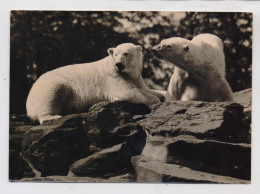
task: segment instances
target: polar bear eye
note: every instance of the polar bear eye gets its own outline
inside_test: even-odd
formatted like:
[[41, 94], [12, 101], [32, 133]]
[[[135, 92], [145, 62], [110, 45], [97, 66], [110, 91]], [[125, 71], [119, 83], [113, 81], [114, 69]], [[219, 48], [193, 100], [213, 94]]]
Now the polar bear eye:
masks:
[[171, 45], [167, 45], [166, 48], [171, 48]]
[[124, 56], [127, 57], [129, 53], [124, 53]]

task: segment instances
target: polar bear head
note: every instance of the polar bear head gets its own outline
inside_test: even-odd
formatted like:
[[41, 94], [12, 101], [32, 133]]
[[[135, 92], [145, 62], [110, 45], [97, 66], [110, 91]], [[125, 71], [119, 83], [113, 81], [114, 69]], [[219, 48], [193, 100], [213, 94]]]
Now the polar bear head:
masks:
[[113, 58], [114, 64], [119, 74], [127, 74], [130, 78], [135, 79], [142, 73], [142, 66], [143, 58], [142, 47], [138, 45], [135, 45], [131, 43], [124, 43], [119, 45], [115, 48], [109, 48], [107, 52]]
[[218, 71], [221, 76], [225, 77], [225, 65], [223, 47], [222, 41], [216, 36], [211, 34], [202, 34], [195, 37], [191, 40], [185, 39], [186, 38], [175, 37], [163, 40], [161, 42], [159, 45], [157, 45], [152, 49], [154, 56], [160, 60], [172, 63], [185, 71], [192, 73], [197, 72], [202, 74], [208, 71], [208, 69], [214, 69], [214, 71]]
[[190, 40], [183, 38], [177, 37], [173, 37], [175, 38], [171, 38], [162, 40], [160, 44], [153, 47], [152, 51], [155, 57], [160, 60], [168, 62], [173, 63], [178, 66], [182, 69], [185, 70], [185, 67], [182, 67], [182, 64], [187, 62], [190, 54], [190, 44], [189, 46]]

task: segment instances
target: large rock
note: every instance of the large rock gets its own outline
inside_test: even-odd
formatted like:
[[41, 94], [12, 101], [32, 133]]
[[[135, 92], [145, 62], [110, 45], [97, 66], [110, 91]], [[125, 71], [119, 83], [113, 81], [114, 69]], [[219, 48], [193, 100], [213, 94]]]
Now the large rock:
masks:
[[84, 176], [91, 177], [108, 178], [112, 176], [116, 176], [131, 171], [132, 166], [131, 163], [131, 157], [137, 155], [141, 154], [140, 149], [136, 146], [135, 142], [127, 142], [120, 144], [116, 145], [110, 148], [105, 149], [92, 155], [78, 161], [71, 165], [70, 170], [69, 176]]
[[179, 135], [181, 136], [173, 137], [148, 136], [147, 140], [146, 145], [141, 155], [159, 160], [166, 163], [173, 164], [177, 164], [188, 167], [195, 170], [200, 171], [207, 172], [212, 174], [228, 176], [248, 180], [250, 179], [251, 174], [249, 169], [251, 168], [251, 147], [249, 144], [233, 143], [222, 142], [214, 140], [205, 140], [199, 139], [193, 136], [187, 136]]
[[25, 134], [22, 142], [23, 148], [23, 156], [29, 161], [35, 170], [40, 172], [42, 176], [53, 175], [67, 175], [71, 164], [82, 158], [89, 156], [99, 151], [124, 142], [135, 142], [136, 149], [140, 151], [136, 154], [140, 154], [145, 144], [145, 134], [142, 128], [138, 124], [130, 123], [134, 121], [133, 117], [136, 113], [143, 114], [147, 113], [149, 110], [143, 105], [135, 105], [125, 102], [117, 102], [113, 103], [100, 103], [95, 105], [90, 108], [88, 113], [77, 114], [65, 116], [58, 120], [54, 120], [45, 122], [41, 125], [33, 127]]
[[244, 112], [246, 115], [250, 115], [251, 117], [252, 101], [252, 89], [250, 88], [245, 90], [244, 90], [234, 93], [235, 101], [240, 104], [244, 107]]
[[[252, 90], [251, 88], [249, 89], [243, 90], [235, 93], [234, 95], [235, 97], [235, 101], [240, 104], [244, 107], [244, 115], [245, 115], [243, 120], [246, 124], [251, 126], [251, 119], [252, 105]], [[251, 127], [250, 128], [250, 138], [251, 136]]]
[[174, 102], [166, 102], [161, 104], [157, 104], [153, 109], [152, 113], [146, 116], [148, 117], [140, 121], [139, 124], [143, 126], [151, 135], [169, 136], [188, 135], [192, 135], [200, 138], [215, 139], [223, 141], [234, 142], [248, 142], [249, 144], [250, 138], [249, 125], [243, 121], [244, 115], [243, 110], [243, 106], [239, 104], [230, 102], [223, 103], [197, 102], [183, 102], [178, 101]]
[[92, 105], [86, 113], [67, 115], [58, 120], [48, 121], [40, 125], [30, 121], [26, 116], [10, 115], [10, 140], [9, 175], [11, 180], [57, 182], [174, 182], [213, 183], [249, 183], [250, 179], [251, 165], [251, 90], [248, 89], [235, 94], [235, 102], [216, 103], [204, 102], [167, 102], [155, 105], [152, 112], [144, 105], [125, 102], [102, 102]]
[[30, 178], [26, 178], [19, 180], [22, 182], [40, 182], [38, 181], [45, 182], [59, 182], [78, 183], [82, 182], [105, 183], [123, 183], [136, 182], [136, 177], [133, 175], [128, 173], [126, 174], [125, 174], [108, 178], [95, 178], [89, 177], [83, 176], [85, 177], [69, 176], [50, 176], [44, 177]]
[[247, 183], [251, 178], [251, 130], [250, 126], [251, 120], [251, 90], [246, 90], [235, 94], [236, 102], [213, 103], [205, 102], [166, 102], [155, 106], [150, 114], [138, 122], [147, 132], [146, 144], [142, 153], [139, 157], [143, 159], [139, 160], [133, 160], [137, 175], [137, 181], [150, 182], [169, 182], [167, 181], [202, 182], [231, 183]]
[[199, 171], [193, 170], [187, 167], [179, 165], [172, 164], [168, 164], [152, 158], [141, 156], [134, 156], [132, 160], [137, 173], [137, 182], [147, 182], [151, 183], [166, 182], [181, 182], [186, 183], [184, 182], [195, 183], [227, 183], [234, 184], [249, 183], [249, 181], [243, 180], [238, 179], [230, 177], [216, 175]]
[[13, 181], [14, 180], [18, 180], [25, 177], [34, 177], [35, 173], [24, 159], [21, 154], [22, 146], [21, 146], [24, 134], [25, 133], [32, 127], [38, 124], [33, 122], [28, 118], [24, 115], [10, 115], [9, 132], [10, 133], [9, 140], [9, 179]]

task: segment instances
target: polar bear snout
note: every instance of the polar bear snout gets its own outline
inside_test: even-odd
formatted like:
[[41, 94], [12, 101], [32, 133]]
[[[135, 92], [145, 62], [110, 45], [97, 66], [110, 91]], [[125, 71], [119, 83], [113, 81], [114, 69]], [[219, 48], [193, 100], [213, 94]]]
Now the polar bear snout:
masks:
[[125, 67], [122, 62], [119, 62], [115, 64], [115, 65], [120, 73], [121, 72], [125, 69]]
[[152, 48], [152, 52], [159, 52], [162, 48], [161, 44], [160, 44], [158, 45], [157, 45]]
[[152, 52], [155, 57], [159, 59], [164, 57], [162, 55], [161, 53], [161, 49], [162, 49], [161, 45], [157, 45], [152, 48]]

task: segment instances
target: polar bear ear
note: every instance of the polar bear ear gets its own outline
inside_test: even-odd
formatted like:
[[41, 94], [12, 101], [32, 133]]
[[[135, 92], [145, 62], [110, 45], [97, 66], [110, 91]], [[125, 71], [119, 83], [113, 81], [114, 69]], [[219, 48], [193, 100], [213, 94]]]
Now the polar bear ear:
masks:
[[183, 46], [184, 51], [187, 52], [189, 51], [189, 47], [187, 43], [186, 45]]
[[110, 56], [113, 56], [114, 50], [114, 48], [109, 48], [107, 51]]
[[137, 50], [141, 52], [142, 51], [142, 47], [139, 45], [136, 46]]

